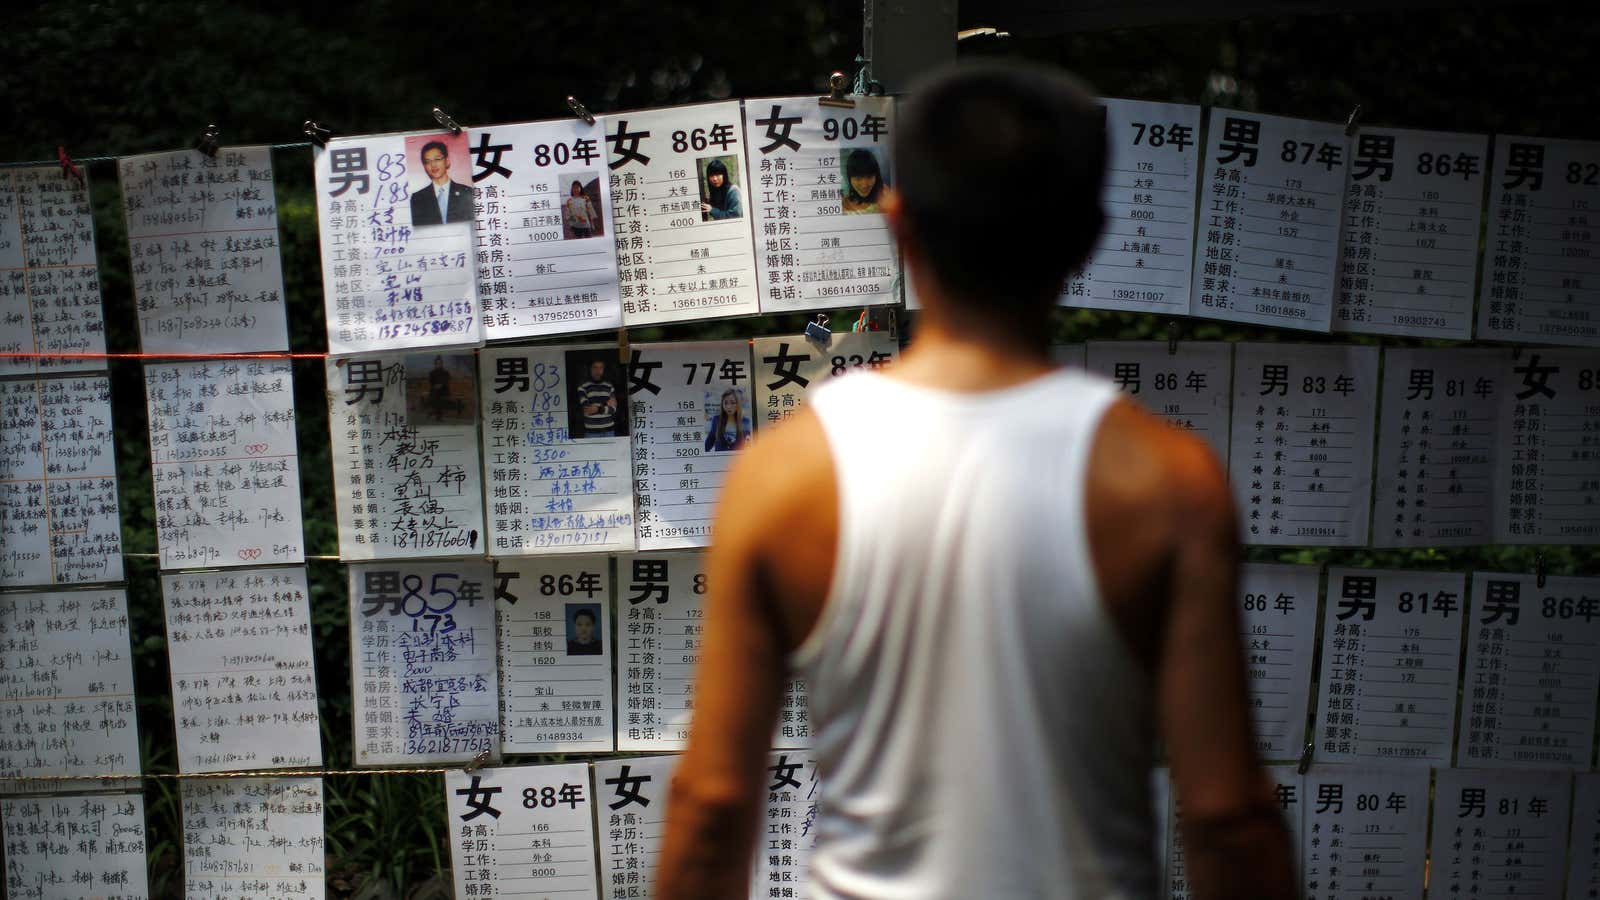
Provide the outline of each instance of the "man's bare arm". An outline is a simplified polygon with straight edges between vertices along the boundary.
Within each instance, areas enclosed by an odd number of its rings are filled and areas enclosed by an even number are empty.
[[[1292,848],[1272,787],[1255,754],[1237,603],[1237,575],[1240,553],[1237,521],[1225,474],[1201,441],[1188,438],[1170,445],[1173,496],[1178,498],[1170,599],[1158,677],[1159,711],[1179,803],[1188,879],[1196,900],[1272,898],[1296,897]]]
[[[808,419],[800,428],[782,428],[740,453],[724,485],[707,565],[707,625],[694,687],[694,716],[688,746],[674,777],[655,896],[660,900],[746,898],[766,763],[786,675],[785,654],[791,643],[778,600],[773,550],[794,537],[797,485],[820,447],[826,461],[819,425]]]

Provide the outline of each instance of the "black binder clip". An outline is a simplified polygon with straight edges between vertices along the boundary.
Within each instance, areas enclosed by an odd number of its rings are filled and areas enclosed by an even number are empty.
[[[486,749],[481,751],[469,762],[463,767],[463,771],[469,774],[487,765],[491,760],[490,751]]]
[[[855,102],[847,97],[850,84],[849,77],[842,71],[833,71],[828,78],[829,94],[818,99],[820,105],[829,107],[851,109],[855,108]]]
[[[1181,328],[1178,322],[1174,320],[1168,322],[1167,331],[1167,350],[1170,355],[1175,355],[1178,348],[1178,344]]]
[[[332,131],[313,120],[306,120],[303,126],[303,132],[310,141],[318,147],[325,148],[328,141],[333,135]]]
[[[828,327],[829,317],[823,314],[818,314],[813,321],[807,323],[805,327],[805,336],[809,339],[826,344],[831,338],[831,332]]]
[[[596,118],[579,99],[572,95],[567,95],[566,100],[569,109],[574,116],[582,120],[588,125],[592,125],[596,124]]]
[[[1535,567],[1536,587],[1541,590],[1545,588],[1547,580],[1547,561],[1545,553],[1542,551],[1536,554]]]
[[[1362,104],[1357,104],[1353,109],[1347,118],[1344,128],[1344,134],[1348,137],[1354,136],[1358,130],[1363,109]]]
[[[432,114],[435,120],[441,125],[448,129],[452,135],[460,135],[462,132],[462,128],[448,113],[444,112],[441,108],[436,106],[432,110]]]
[[[207,126],[204,132],[196,140],[193,148],[210,158],[215,158],[219,150],[218,136],[219,132],[215,124]]]

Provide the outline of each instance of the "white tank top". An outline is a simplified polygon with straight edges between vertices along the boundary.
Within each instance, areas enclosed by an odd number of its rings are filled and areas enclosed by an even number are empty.
[[[789,662],[807,682],[821,791],[809,882],[815,898],[1152,898],[1157,889],[1149,779],[1153,750],[1151,679],[1133,658],[1102,607],[1087,544],[1084,479],[1096,424],[1117,393],[1106,380],[1073,370],[1059,370],[1020,385],[986,393],[956,393],[920,387],[874,374],[851,375],[820,387],[810,402],[828,437],[839,490],[839,541],[831,588],[819,621]]]

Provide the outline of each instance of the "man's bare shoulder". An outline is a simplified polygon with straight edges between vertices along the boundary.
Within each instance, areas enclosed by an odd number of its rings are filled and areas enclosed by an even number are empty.
[[[1206,442],[1122,399],[1107,410],[1095,437],[1087,477],[1087,523],[1091,556],[1106,608],[1132,650],[1152,670],[1157,665],[1177,564],[1184,549],[1197,541],[1223,549],[1236,539],[1236,526],[1225,471]]]
[[[1217,524],[1217,516],[1232,516],[1232,499],[1225,468],[1211,447],[1202,439],[1167,422],[1126,399],[1120,399],[1107,410],[1097,434],[1091,456],[1089,477],[1092,494],[1098,494],[1105,508],[1122,510],[1124,514],[1141,517],[1159,516],[1162,520],[1191,527],[1203,524]]]

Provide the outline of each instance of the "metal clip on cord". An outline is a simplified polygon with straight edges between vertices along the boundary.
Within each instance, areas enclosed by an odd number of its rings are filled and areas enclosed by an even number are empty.
[[[203,133],[197,138],[194,144],[194,149],[213,159],[217,156],[219,149],[219,143],[218,139],[219,131],[217,126],[213,124],[207,126]]]
[[[594,116],[580,100],[573,95],[566,96],[566,102],[573,115],[582,120],[589,125],[597,124]]]
[[[462,132],[462,128],[449,114],[445,112],[439,107],[435,106],[432,110],[432,114],[435,120],[441,125],[448,129],[452,135],[460,135]]]

